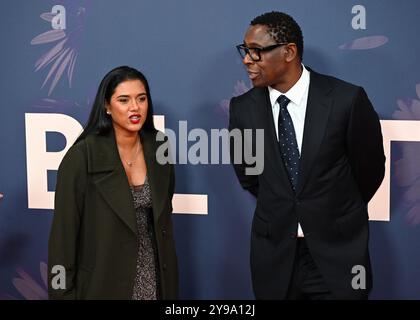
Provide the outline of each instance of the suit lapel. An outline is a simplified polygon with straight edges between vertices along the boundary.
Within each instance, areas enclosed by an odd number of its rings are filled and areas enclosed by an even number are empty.
[[[300,162],[299,165],[299,182],[297,190],[297,195],[301,192],[306,182],[319,149],[325,132],[332,102],[332,99],[329,95],[331,87],[326,78],[322,77],[318,74],[309,69],[311,78],[308,95],[307,108],[305,118],[304,131]]]
[[[265,144],[264,157],[264,161],[273,159],[274,164],[273,165],[277,174],[283,179],[283,185],[286,185],[290,187],[290,191],[292,192],[292,188],[282,159],[277,138],[273,116],[271,103],[269,97],[268,89],[266,87],[262,88],[254,88],[252,94],[255,104],[251,107],[252,113],[252,117],[256,129],[264,129],[264,140]]]
[[[135,233],[137,233],[137,227],[132,195],[129,186],[128,180],[123,166],[121,162],[116,144],[114,132],[112,130],[109,134],[102,136],[97,135],[86,138],[87,149],[88,153],[88,172],[93,174],[93,181],[105,201],[120,219]]]

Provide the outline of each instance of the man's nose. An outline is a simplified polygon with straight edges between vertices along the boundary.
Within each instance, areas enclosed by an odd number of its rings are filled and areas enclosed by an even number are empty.
[[[254,62],[251,58],[249,53],[246,53],[242,61],[244,65],[246,65],[253,64]]]

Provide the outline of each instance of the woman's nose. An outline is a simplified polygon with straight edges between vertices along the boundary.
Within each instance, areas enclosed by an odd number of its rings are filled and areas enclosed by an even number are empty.
[[[133,99],[130,105],[130,109],[133,110],[139,110],[140,106],[139,108],[139,102],[135,99]]]

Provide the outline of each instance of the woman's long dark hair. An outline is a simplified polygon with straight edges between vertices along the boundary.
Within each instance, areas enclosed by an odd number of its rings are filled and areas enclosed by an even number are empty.
[[[106,103],[110,103],[110,99],[114,93],[116,87],[122,82],[129,80],[140,80],[145,87],[148,103],[148,107],[146,119],[141,130],[150,131],[156,131],[153,121],[153,106],[149,86],[146,78],[141,72],[133,68],[126,66],[120,66],[107,73],[100,83],[92,108],[87,124],[81,134],[74,143],[76,143],[84,139],[89,135],[94,134],[101,135],[105,135],[112,130],[112,120],[110,116],[106,114]]]

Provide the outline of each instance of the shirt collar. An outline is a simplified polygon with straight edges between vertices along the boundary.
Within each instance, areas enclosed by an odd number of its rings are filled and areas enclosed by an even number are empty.
[[[297,105],[300,105],[305,93],[309,86],[309,82],[310,78],[309,72],[302,63],[302,73],[298,81],[285,93],[283,93],[269,86],[268,86],[270,101],[273,108],[279,96],[283,94],[292,102]]]

